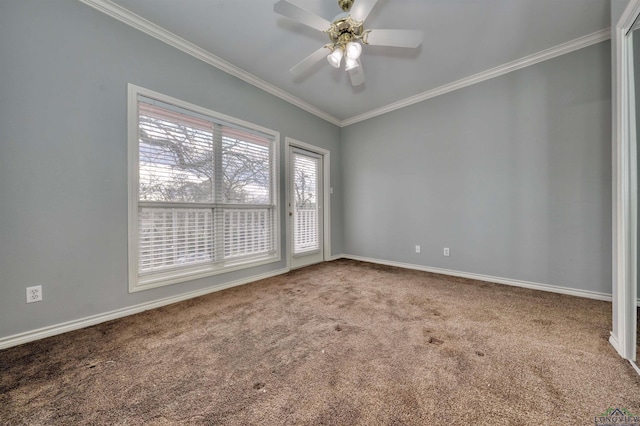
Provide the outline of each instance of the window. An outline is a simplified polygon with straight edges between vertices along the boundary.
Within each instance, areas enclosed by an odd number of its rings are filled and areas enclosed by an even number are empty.
[[[278,133],[244,122],[144,89],[129,85],[129,165],[130,202],[129,233],[130,291],[146,289],[279,260],[279,245],[277,239],[276,166]]]
[[[320,230],[319,221],[321,220],[318,201],[318,188],[320,184],[318,177],[321,159],[318,157],[298,152],[294,149],[292,154],[293,166],[293,177],[292,181],[293,187],[294,212],[293,219],[293,254],[297,255],[313,253],[320,250],[320,240],[319,236]]]

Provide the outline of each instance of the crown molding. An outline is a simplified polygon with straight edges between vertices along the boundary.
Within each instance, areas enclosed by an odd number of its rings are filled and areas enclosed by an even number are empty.
[[[578,38],[573,40],[536,53],[499,66],[444,85],[407,98],[370,111],[341,121],[339,127],[344,127],[412,105],[439,96],[521,69],[610,39],[611,35],[611,29],[607,28]]]
[[[218,57],[194,44],[149,21],[118,5],[108,0],[77,0],[101,12],[149,35],[196,58],[221,70],[283,100],[335,125],[340,126],[341,121],[337,118],[269,83]]]
[[[539,63],[607,40],[611,38],[611,29],[607,28],[516,60],[398,101],[370,111],[342,120],[259,78],[188,41],[116,4],[109,0],[77,0],[192,56],[314,115],[326,121],[339,127],[344,127],[412,105],[439,96]]]

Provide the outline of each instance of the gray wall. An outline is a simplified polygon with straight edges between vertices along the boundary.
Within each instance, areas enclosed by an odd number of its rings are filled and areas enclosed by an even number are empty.
[[[344,241],[346,254],[606,293],[611,294],[611,86],[610,42],[605,42],[342,129],[342,157],[344,192]],[[442,256],[443,247],[451,248],[451,257]],[[423,246],[421,255],[414,252],[415,244]]]
[[[281,161],[284,161],[284,138],[288,136],[330,150],[332,182],[335,190],[332,200],[332,253],[342,253],[342,235],[340,183],[339,128],[326,122],[74,0],[48,1],[2,1],[0,17],[0,193],[0,338],[141,303],[208,287],[220,283],[283,268],[285,262],[132,294],[127,291],[127,218],[126,127],[127,83],[132,83],[281,132]],[[25,286],[43,285],[44,301],[32,304],[25,304]],[[282,168],[280,175],[280,196],[284,201],[284,172]],[[284,209],[281,216],[284,256]]]
[[[611,28],[615,28],[625,9],[629,3],[629,0],[611,0]]]
[[[610,70],[609,43],[604,43],[376,118],[341,129],[110,18],[74,0],[49,1],[3,1],[0,16],[0,158],[0,339],[15,334],[107,312],[282,268],[285,262],[132,294],[127,293],[126,86],[130,82],[281,132],[281,147],[286,136],[328,149],[332,154],[332,254],[342,253],[603,292],[611,292],[611,237]],[[24,287],[43,284],[44,302],[26,305]],[[282,168],[280,195],[284,201],[284,172]],[[451,247],[451,258],[441,256],[444,247]],[[414,244],[422,244],[422,255],[414,254]],[[284,250],[284,210],[281,217]]]

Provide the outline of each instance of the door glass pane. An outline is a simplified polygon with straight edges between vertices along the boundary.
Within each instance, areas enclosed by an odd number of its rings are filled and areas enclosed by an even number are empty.
[[[299,254],[320,249],[319,230],[318,180],[319,159],[294,152],[293,157],[293,214],[294,241],[293,246],[293,254]]]

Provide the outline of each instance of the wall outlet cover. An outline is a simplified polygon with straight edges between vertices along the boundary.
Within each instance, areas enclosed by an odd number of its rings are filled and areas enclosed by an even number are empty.
[[[29,303],[37,302],[42,300],[42,286],[34,286],[30,287],[26,287],[26,302]]]

